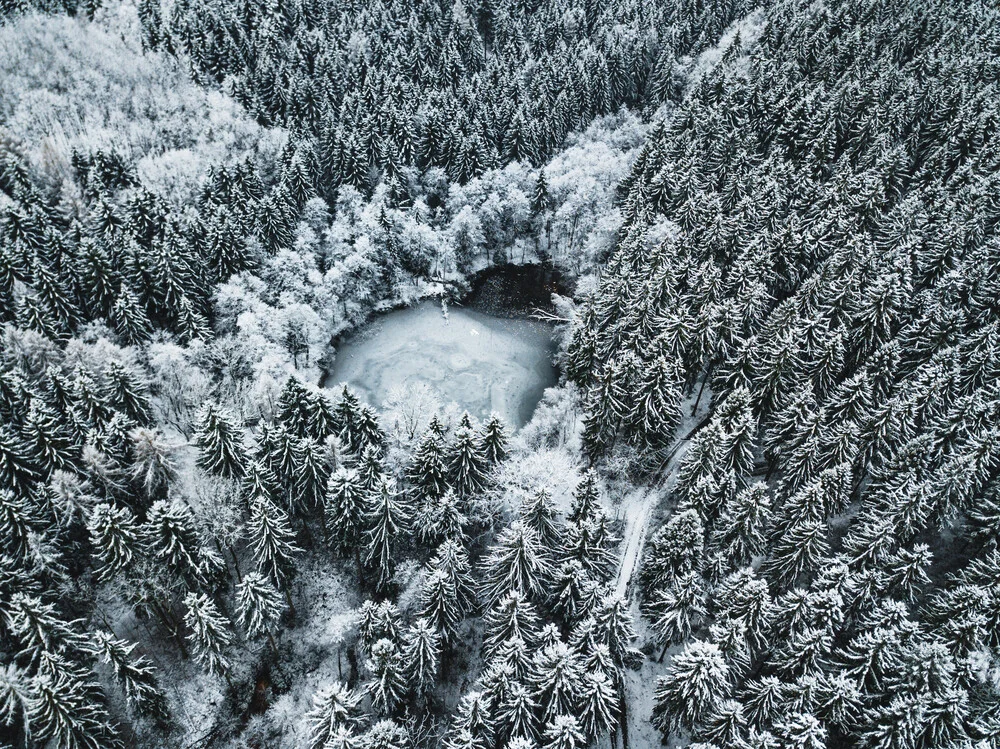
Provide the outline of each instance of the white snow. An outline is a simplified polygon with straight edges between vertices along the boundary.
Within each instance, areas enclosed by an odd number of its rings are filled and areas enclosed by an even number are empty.
[[[381,406],[394,388],[413,383],[424,383],[434,390],[443,403],[454,402],[481,420],[495,410],[511,426],[521,426],[528,420],[544,389],[556,383],[556,371],[551,361],[553,347],[550,325],[534,320],[498,318],[471,309],[451,307],[445,320],[439,304],[427,300],[414,307],[385,314],[339,349],[327,383],[334,388],[345,381],[372,405]]]

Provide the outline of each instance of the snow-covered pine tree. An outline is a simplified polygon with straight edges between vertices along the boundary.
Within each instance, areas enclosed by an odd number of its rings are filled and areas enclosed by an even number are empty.
[[[318,508],[323,515],[325,508],[325,496],[331,471],[327,458],[327,450],[321,443],[310,437],[303,437],[300,442],[298,457],[297,479],[294,486],[295,504],[307,515]]]
[[[543,732],[542,749],[582,749],[587,743],[587,736],[578,719],[573,714],[557,714],[548,721]]]
[[[483,571],[481,597],[485,607],[490,607],[512,590],[521,592],[530,600],[537,600],[544,596],[544,590],[552,575],[552,565],[540,545],[537,534],[516,520],[512,525],[502,531],[482,565]]]
[[[707,613],[706,594],[701,576],[692,571],[679,576],[668,586],[656,592],[646,605],[646,613],[653,623],[653,627],[661,644],[665,648],[672,644],[684,642],[702,622]]]
[[[140,715],[150,718],[162,726],[167,725],[170,719],[168,703],[156,676],[156,670],[151,661],[144,655],[133,656],[136,644],[115,637],[110,631],[98,630],[93,636],[95,651],[103,661],[111,666],[117,680],[125,695],[128,706]]]
[[[454,642],[457,635],[457,627],[464,613],[460,604],[454,581],[446,570],[433,568],[421,584],[418,614],[422,619],[432,624],[445,644]]]
[[[539,487],[519,508],[518,517],[525,526],[535,531],[543,548],[557,548],[562,542],[562,530],[557,520],[557,513],[551,501],[551,494],[543,487]]]
[[[108,364],[103,373],[105,381],[105,394],[108,404],[117,409],[139,425],[146,426],[151,422],[152,414],[152,406],[147,386],[135,370],[117,361],[113,361]]]
[[[392,715],[402,702],[407,690],[405,665],[401,654],[393,641],[385,638],[376,641],[371,648],[371,654],[366,666],[373,678],[366,686],[376,713],[383,715]]]
[[[504,460],[508,453],[508,442],[504,425],[499,415],[493,413],[483,426],[479,435],[480,445],[480,452],[485,460],[487,466],[494,466]]]
[[[361,724],[360,695],[338,681],[318,689],[312,700],[312,706],[305,716],[308,727],[310,749],[324,749],[348,738],[353,739],[353,735],[344,735]],[[356,746],[356,739],[346,745],[352,747]]]
[[[495,655],[502,644],[514,638],[520,639],[530,648],[537,641],[541,620],[535,606],[519,591],[513,590],[497,602],[486,614],[483,619],[484,629],[483,648],[485,657],[489,659]]]
[[[248,539],[258,568],[272,579],[279,588],[286,591],[291,576],[294,570],[294,559],[301,550],[295,545],[294,535],[289,524],[287,514],[267,499],[261,498],[252,502],[250,518],[247,527]]]
[[[553,615],[560,618],[564,623],[571,626],[581,619],[591,615],[597,602],[599,586],[584,569],[578,560],[569,560],[561,563],[554,575],[549,600],[549,608]]]
[[[227,478],[240,479],[247,473],[247,454],[243,439],[243,430],[232,413],[214,404],[207,404],[201,410],[196,419],[193,441],[198,449],[197,465],[209,473]]]
[[[454,440],[448,451],[448,472],[450,483],[461,497],[468,497],[482,490],[486,484],[487,478],[486,472],[488,464],[483,448],[472,429],[461,427],[456,432]]]
[[[342,554],[347,554],[353,550],[358,561],[360,561],[360,540],[363,526],[365,503],[365,490],[360,478],[355,470],[340,466],[330,477],[327,484],[324,515],[328,539],[332,546]]]
[[[231,666],[231,662],[226,652],[233,639],[229,623],[219,610],[214,601],[205,594],[190,592],[184,599],[184,622],[189,631],[187,638],[195,658],[211,673],[225,675]]]
[[[134,558],[145,551],[140,543],[140,528],[132,512],[126,507],[99,502],[92,510],[88,519],[88,527],[93,553],[100,565],[99,571],[103,580],[111,580],[120,572],[129,568]],[[4,505],[0,497],[0,509]],[[4,524],[0,523],[0,529],[5,528]],[[6,538],[15,538],[13,533]]]
[[[380,589],[386,589],[391,582],[395,567],[395,559],[393,548],[398,535],[406,530],[408,520],[401,494],[397,491],[395,483],[391,478],[383,476],[379,481],[367,501],[368,505],[365,512],[364,521],[367,528],[365,542],[367,549],[365,555],[365,563],[373,568],[377,575],[375,586]]]
[[[286,604],[270,579],[259,571],[251,571],[246,573],[236,588],[237,616],[239,625],[252,640],[266,635],[272,648],[276,651],[276,644],[274,640],[274,633],[286,608]]]
[[[445,463],[445,448],[441,436],[432,428],[428,428],[414,451],[412,459],[407,471],[407,477],[410,483],[425,497],[438,497],[445,491],[447,483],[447,471]]]
[[[674,733],[681,728],[692,730],[720,706],[721,702],[729,693],[731,687],[728,664],[716,644],[694,640],[690,642],[681,653],[674,657],[666,675],[657,678],[653,722],[666,735]]]
[[[567,520],[571,522],[576,522],[593,520],[600,508],[599,500],[600,496],[599,480],[595,471],[591,469],[587,471],[573,492],[573,500]]]
[[[577,715],[581,702],[583,683],[583,666],[579,655],[567,643],[557,642],[546,646],[537,652],[533,660],[531,679],[534,697],[539,702],[543,723],[550,723],[558,716]]]
[[[440,666],[441,637],[436,626],[426,619],[418,618],[409,629],[404,632],[402,646],[402,658],[405,671],[405,679],[410,691],[419,698],[423,698],[434,688]]]
[[[199,534],[192,511],[188,506],[177,501],[158,500],[150,509],[140,531],[146,549],[151,558],[162,564],[191,589],[199,589],[207,585],[221,571],[223,564],[220,558],[205,547]]]
[[[669,363],[665,357],[660,356],[652,364],[644,375],[640,384],[639,397],[635,400],[627,419],[633,431],[633,438],[638,444],[654,450],[667,447],[671,444],[682,417],[680,403],[682,396],[682,376],[676,364]]]
[[[581,729],[591,741],[597,740],[607,735],[616,728],[620,695],[608,675],[600,671],[584,673],[582,687],[582,707],[579,720]]]

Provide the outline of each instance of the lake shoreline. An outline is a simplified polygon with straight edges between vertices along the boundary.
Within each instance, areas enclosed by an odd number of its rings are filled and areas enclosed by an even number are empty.
[[[473,309],[498,318],[517,319],[530,319],[535,311],[552,311],[551,294],[569,294],[564,282],[565,274],[550,263],[505,263],[488,267],[474,273],[469,281],[436,281],[428,285],[426,293],[409,300],[386,300],[375,306],[362,324],[338,333],[330,342],[331,355],[325,356],[317,386],[321,388],[329,387],[331,373],[336,365],[336,358],[344,345],[370,335],[379,318],[401,310],[410,309],[428,301],[444,299],[449,307]]]

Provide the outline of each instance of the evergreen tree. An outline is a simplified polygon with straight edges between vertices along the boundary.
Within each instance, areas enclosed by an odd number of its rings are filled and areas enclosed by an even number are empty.
[[[126,345],[140,345],[148,339],[152,329],[152,325],[147,314],[131,290],[123,283],[119,290],[110,314],[115,330]]]
[[[246,574],[236,589],[238,623],[250,639],[267,635],[273,649],[275,646],[273,634],[286,608],[280,594],[267,577],[259,572],[251,571]]]
[[[373,567],[377,574],[376,587],[384,590],[390,583],[394,572],[395,558],[392,552],[397,536],[406,529],[407,518],[393,480],[383,476],[378,483],[374,490],[365,513],[365,522],[367,527],[366,540],[367,550],[364,562]]]
[[[532,679],[534,694],[540,705],[543,722],[549,723],[558,717],[576,714],[581,703],[583,684],[583,670],[579,655],[565,643],[558,642],[547,646],[538,652],[534,660]]]
[[[450,446],[448,465],[448,471],[451,485],[461,497],[467,497],[481,491],[486,483],[487,458],[484,452],[484,445],[477,441],[473,432],[470,428],[460,428],[456,433],[454,443]]]
[[[153,504],[141,529],[146,548],[153,559],[162,564],[192,588],[204,587],[222,565],[221,561],[204,547],[198,532],[193,515],[189,507],[177,501],[171,502],[160,500]]]
[[[573,501],[570,512],[567,516],[567,520],[574,523],[593,520],[599,510],[599,501],[600,491],[596,471],[588,470],[573,492]]]
[[[227,478],[240,479],[246,474],[246,451],[243,441],[242,430],[231,413],[210,403],[202,409],[196,420],[195,431],[193,441],[199,450],[197,461],[198,466],[209,473]]]
[[[545,585],[551,575],[551,565],[540,547],[537,534],[519,522],[515,522],[501,533],[483,564],[483,580],[481,597],[485,606],[491,606],[510,591],[518,591],[533,601],[543,596]]]
[[[94,646],[103,661],[112,667],[116,678],[124,693],[129,707],[141,715],[152,719],[163,727],[168,723],[170,716],[167,700],[157,680],[154,667],[146,655],[132,656],[137,645],[117,638],[109,632],[102,629],[94,633]]]
[[[606,735],[616,726],[617,722],[619,695],[612,682],[604,672],[597,671],[584,674],[582,692],[582,708],[580,718],[580,726],[585,734],[592,740]]]
[[[654,449],[667,447],[674,438],[674,434],[681,420],[680,400],[682,395],[680,375],[676,366],[669,364],[663,356],[655,360],[640,384],[639,398],[635,401],[628,419],[634,431],[634,439],[641,445]]]
[[[83,681],[64,671],[40,672],[31,679],[28,706],[27,724],[34,740],[55,746],[92,748],[103,747],[122,747],[122,742],[111,730],[108,716],[102,704],[101,693],[97,685]]]
[[[88,520],[88,526],[93,552],[100,564],[100,575],[105,580],[113,579],[118,573],[129,568],[135,558],[141,554],[140,531],[134,515],[128,508],[99,502],[93,509]]]
[[[427,695],[434,686],[440,666],[441,637],[436,627],[428,620],[418,619],[403,636],[402,657],[406,671],[405,680],[412,692],[421,697]]]
[[[364,521],[365,499],[364,488],[356,471],[342,467],[336,470],[330,477],[327,484],[324,515],[328,538],[331,544],[344,555],[353,549],[357,560],[360,560],[360,539]]]
[[[383,638],[378,640],[372,645],[370,658],[366,666],[372,675],[372,681],[366,686],[377,714],[388,715],[394,712],[406,693],[406,673],[403,659],[395,644],[391,640]]]
[[[486,465],[493,466],[503,461],[508,453],[507,439],[503,423],[498,415],[494,413],[482,428],[480,435],[480,454],[484,457]]]
[[[23,444],[28,454],[44,476],[48,476],[53,470],[64,470],[70,468],[78,456],[74,443],[73,436],[63,425],[60,417],[37,399],[33,399],[24,421],[22,429]]]
[[[21,440],[7,428],[0,424],[0,489],[5,489],[17,495],[26,495],[38,475],[37,468],[30,459],[27,448]]]
[[[483,619],[485,629],[483,643],[484,652],[487,658],[492,657],[503,643],[515,638],[521,639],[529,648],[536,640],[540,626],[540,618],[534,606],[518,591],[511,591],[486,613]]]
[[[343,734],[358,726],[362,722],[359,708],[360,696],[342,684],[336,682],[319,689],[312,699],[312,707],[305,716],[309,731],[309,749],[322,749],[332,745],[336,746],[338,740],[343,740]]]
[[[674,732],[679,728],[695,729],[711,712],[716,710],[729,691],[729,668],[717,645],[699,641],[691,641],[673,660],[667,674],[657,679],[653,717],[653,723],[666,734]]]
[[[434,430],[429,428],[415,449],[412,460],[407,472],[407,476],[411,484],[425,497],[438,497],[446,490],[447,480],[444,445],[440,436]]]
[[[575,716],[568,714],[555,715],[545,728],[542,745],[543,749],[578,749],[586,746],[587,737],[578,720]]]
[[[257,567],[287,593],[288,583],[294,569],[294,558],[301,550],[294,544],[294,535],[289,525],[287,515],[267,499],[261,498],[252,502],[250,518],[247,528],[248,537]]]
[[[185,611],[184,622],[189,631],[187,638],[196,659],[213,674],[225,674],[229,670],[231,663],[225,652],[232,641],[232,635],[229,628],[229,624],[218,609],[215,603],[205,594],[192,593],[187,594],[184,600]]]
[[[706,597],[700,576],[695,573],[685,573],[679,577],[668,587],[657,592],[653,599],[648,603],[648,613],[661,643],[665,646],[686,641],[707,614]]]
[[[457,635],[457,626],[463,617],[463,613],[455,587],[455,584],[446,571],[441,569],[433,569],[421,585],[419,616],[434,626],[435,630],[439,632],[444,642],[449,643],[454,641]]]
[[[551,502],[551,494],[544,488],[539,488],[532,494],[531,498],[525,501],[519,509],[519,517],[521,522],[536,533],[543,548],[556,548],[562,543],[562,533],[556,519],[557,514]]]
[[[150,423],[152,416],[152,409],[148,389],[133,370],[117,362],[112,362],[103,370],[106,383],[106,399],[109,404],[123,413],[130,419],[136,423],[144,426]]]

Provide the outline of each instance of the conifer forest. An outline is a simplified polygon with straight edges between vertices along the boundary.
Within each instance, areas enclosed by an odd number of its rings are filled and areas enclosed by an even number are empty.
[[[0,749],[1000,749],[1000,5],[994,0],[0,0]]]

